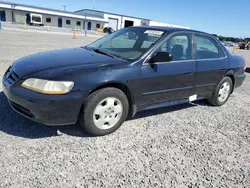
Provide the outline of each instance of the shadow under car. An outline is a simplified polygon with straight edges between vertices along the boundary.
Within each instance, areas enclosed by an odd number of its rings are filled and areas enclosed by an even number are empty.
[[[78,124],[63,126],[48,126],[37,123],[27,119],[23,117],[14,111],[9,104],[7,99],[3,92],[0,92],[0,131],[1,131],[7,134],[25,138],[32,139],[43,138],[48,137],[59,136],[63,134],[80,137],[91,137],[86,133],[85,133],[82,127]],[[139,112],[132,118],[128,118],[127,121],[143,118],[156,115],[184,109],[200,105],[204,106],[210,106],[203,100],[194,103],[190,103],[173,106],[145,111]]]

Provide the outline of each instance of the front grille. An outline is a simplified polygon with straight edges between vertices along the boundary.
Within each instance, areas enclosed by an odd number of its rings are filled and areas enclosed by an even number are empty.
[[[22,114],[31,118],[32,118],[36,117],[30,112],[30,110],[18,104],[13,102],[14,101],[9,101],[11,106],[17,111]]]
[[[5,78],[8,83],[12,85],[14,83],[18,80],[19,76],[15,73],[11,67],[6,71],[5,76]]]

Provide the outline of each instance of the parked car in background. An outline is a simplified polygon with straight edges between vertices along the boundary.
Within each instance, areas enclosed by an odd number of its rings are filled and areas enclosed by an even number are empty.
[[[111,34],[116,31],[114,30],[110,27],[105,27],[103,30],[104,33]]]
[[[140,111],[180,104],[203,99],[207,99],[212,105],[220,106],[226,103],[234,89],[242,84],[246,76],[245,71],[246,66],[245,61],[242,57],[230,54],[226,48],[212,35],[197,31],[179,28],[157,27],[142,26],[125,28],[98,40],[87,46],[83,47],[46,52],[30,56],[17,60],[7,71],[3,77],[3,90],[8,99],[11,106],[15,111],[32,120],[49,125],[64,125],[78,123],[90,134],[96,136],[109,134],[118,129],[126,119],[129,114],[134,115]],[[135,36],[132,40],[129,36]]]
[[[233,47],[234,45],[234,43],[229,41],[224,41],[224,45],[228,47]]]
[[[35,14],[31,13],[26,15],[27,16],[27,20],[29,25],[38,26],[44,26],[43,22],[42,21],[42,15],[40,14]]]
[[[243,43],[242,41],[239,45],[240,50],[241,49],[245,49],[249,50],[250,48],[250,38],[246,38]]]

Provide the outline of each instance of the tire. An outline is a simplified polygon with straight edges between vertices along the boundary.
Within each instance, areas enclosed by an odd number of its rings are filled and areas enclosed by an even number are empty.
[[[87,97],[83,105],[83,109],[79,116],[79,122],[86,132],[93,136],[103,136],[111,133],[117,130],[123,123],[126,119],[128,115],[129,105],[128,100],[125,94],[120,90],[116,88],[109,87],[102,89],[96,91]],[[117,111],[119,105],[119,113]],[[101,113],[98,112],[101,111]]]
[[[224,77],[217,86],[212,96],[212,98],[208,99],[208,102],[211,104],[215,106],[221,106],[225,104],[228,100],[232,92],[233,87],[233,83],[231,78],[229,77]],[[224,93],[228,93],[227,94],[223,100],[220,100],[222,96],[220,95],[220,91],[222,91],[227,83],[229,84],[229,88],[227,92]]]

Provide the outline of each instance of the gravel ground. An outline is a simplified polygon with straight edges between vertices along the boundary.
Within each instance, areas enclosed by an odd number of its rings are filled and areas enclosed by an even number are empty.
[[[226,105],[219,107],[211,107],[204,101],[172,107],[138,113],[132,120],[126,121],[120,129],[111,135],[100,137],[88,137],[78,125],[59,127],[49,127],[27,120],[13,112],[0,88],[0,187],[45,187],[130,187],[244,187],[250,187],[250,107],[250,74],[247,72],[247,77],[242,87],[236,90]],[[80,37],[73,39],[69,36],[45,34],[23,33],[0,31],[0,77],[13,61],[21,57],[38,52],[54,49],[84,45],[95,39]],[[245,57],[250,68],[250,51],[236,51]]]

